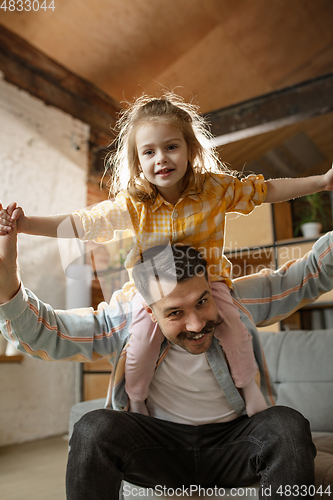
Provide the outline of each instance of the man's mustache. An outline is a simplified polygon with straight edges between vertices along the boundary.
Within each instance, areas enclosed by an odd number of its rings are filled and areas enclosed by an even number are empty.
[[[223,323],[223,319],[218,318],[220,319],[214,320],[216,321],[211,320],[207,322],[203,329],[199,332],[193,332],[189,331],[183,332],[181,333],[190,339],[198,335],[202,334],[206,334],[210,333],[215,330],[216,327]]]

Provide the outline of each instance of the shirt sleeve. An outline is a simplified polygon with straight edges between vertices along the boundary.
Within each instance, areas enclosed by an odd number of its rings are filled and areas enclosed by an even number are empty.
[[[237,279],[233,282],[235,298],[247,313],[251,315],[253,322],[258,326],[265,326],[280,321],[302,307],[316,300],[319,296],[333,289],[333,231],[320,238],[314,245],[311,251],[301,259],[290,261],[276,271],[264,270],[260,273]]]
[[[105,243],[113,239],[115,230],[133,230],[130,213],[131,211],[130,200],[124,192],[120,192],[114,201],[107,200],[91,207],[89,209],[85,209],[74,212],[74,215],[79,216],[82,222],[84,230],[84,235],[81,239],[84,241],[94,241],[97,243]]]
[[[267,193],[267,188],[264,177],[261,175],[251,175],[242,179],[231,177],[232,181],[229,186],[225,194],[227,202],[227,212],[235,212],[243,214],[248,214],[252,212],[256,206],[261,205],[265,200]]]
[[[0,330],[9,342],[13,343],[18,350],[31,356],[47,360],[95,361],[104,357],[108,358],[111,363],[116,354],[120,352],[126,343],[128,335],[128,326],[130,318],[125,306],[118,302],[111,307],[106,304],[95,311],[91,308],[87,308],[72,310],[55,310],[49,305],[42,302],[30,291],[22,287],[13,299],[0,307]]]

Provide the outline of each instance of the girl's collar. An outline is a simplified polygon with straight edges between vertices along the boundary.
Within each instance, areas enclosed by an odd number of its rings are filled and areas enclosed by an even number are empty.
[[[154,202],[151,206],[152,213],[153,212],[154,212],[163,204],[173,208],[176,205],[173,205],[164,199],[162,195],[159,192],[158,194],[155,201]],[[195,194],[185,194],[185,196],[181,196],[177,203],[187,197],[193,199],[194,201],[198,201],[199,200],[199,196]]]

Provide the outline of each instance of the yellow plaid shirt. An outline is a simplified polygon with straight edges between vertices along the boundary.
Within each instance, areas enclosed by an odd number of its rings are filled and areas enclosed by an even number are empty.
[[[223,253],[226,213],[235,212],[242,214],[248,214],[257,206],[264,202],[267,190],[263,176],[252,175],[241,180],[227,174],[214,174],[208,176],[202,192],[198,195],[187,195],[174,205],[168,202],[159,194],[153,204],[134,201],[126,191],[120,192],[114,201],[108,200],[100,203],[89,209],[75,212],[81,218],[85,233],[82,239],[86,241],[92,240],[98,243],[104,243],[110,241],[114,236],[114,230],[132,230],[134,245],[125,262],[125,266],[129,273],[130,281],[124,285],[123,292],[128,299],[132,298],[136,290],[131,274],[131,269],[143,251],[156,245],[171,243],[180,243],[194,246],[201,252],[208,264],[208,271],[212,281],[225,281],[228,286],[232,287],[230,279],[231,265]]]

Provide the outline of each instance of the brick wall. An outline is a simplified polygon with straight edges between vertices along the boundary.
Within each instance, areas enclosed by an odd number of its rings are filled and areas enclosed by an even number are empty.
[[[86,182],[88,165],[88,145],[89,129],[86,125],[57,109],[50,106],[0,79],[0,160],[1,180],[0,197],[4,204],[16,200],[30,215],[47,215],[70,212],[87,204]],[[21,365],[0,363],[0,398],[1,402],[0,423],[0,446],[26,441],[67,432],[70,406],[77,400],[77,369],[74,362],[46,362],[25,356]],[[57,308],[65,308],[65,278],[61,264],[57,240],[19,234],[19,260],[23,284],[35,292],[39,298]]]

